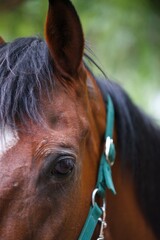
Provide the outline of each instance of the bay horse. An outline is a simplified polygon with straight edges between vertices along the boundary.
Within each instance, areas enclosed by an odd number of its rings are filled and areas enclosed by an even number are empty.
[[[87,60],[94,62],[86,51],[84,45],[84,37],[80,21],[75,9],[69,0],[50,0],[45,29],[45,41],[40,38],[20,38],[10,43],[6,43],[1,37],[0,42],[0,240],[77,240],[103,239],[112,240],[151,240],[160,239],[160,128],[135,105],[121,87],[108,79],[96,79],[87,64]]]

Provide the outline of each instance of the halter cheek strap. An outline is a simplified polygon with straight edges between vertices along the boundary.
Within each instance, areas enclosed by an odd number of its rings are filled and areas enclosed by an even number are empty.
[[[101,225],[99,237],[97,240],[103,240],[104,238],[104,229],[105,229],[107,225],[106,220],[106,199],[105,197],[107,188],[111,190],[113,194],[116,194],[112,178],[111,167],[114,164],[115,158],[116,153],[115,148],[113,141],[114,118],[114,107],[111,99],[109,95],[108,98],[108,103],[106,104],[107,108],[106,110],[107,114],[106,130],[105,135],[105,139],[106,139],[104,152],[103,152],[101,157],[96,186],[92,194],[92,204],[90,208],[88,216],[84,226],[78,239],[79,240],[90,240],[99,221]],[[103,201],[103,206],[99,206],[96,202],[96,196],[99,196]]]

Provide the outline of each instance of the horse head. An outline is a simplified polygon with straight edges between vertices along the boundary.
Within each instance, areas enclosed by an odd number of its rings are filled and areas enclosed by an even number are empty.
[[[1,79],[1,122],[0,187],[0,205],[1,217],[0,238],[4,240],[19,239],[49,240],[54,239],[77,239],[83,226],[89,210],[92,192],[95,186],[100,158],[103,148],[103,140],[105,128],[105,120],[106,116],[105,107],[101,94],[92,75],[83,63],[84,41],[82,29],[78,16],[70,1],[62,0],[50,0],[45,29],[45,36],[46,42],[38,38],[18,39],[11,43],[6,44],[1,49]]]
[[[160,220],[160,199],[159,188],[160,176],[159,172],[160,166],[159,158],[160,154],[160,130],[152,121],[135,106],[121,87],[107,79],[103,81],[96,79],[86,64],[86,59],[93,61],[85,52],[83,32],[79,18],[75,9],[69,0],[49,0],[49,7],[45,27],[45,41],[40,38],[20,38],[8,44],[0,37],[0,240],[22,240],[26,239],[43,240],[63,239],[72,240],[108,239],[122,240],[126,239],[135,240],[141,239],[154,240],[160,238],[159,224]],[[113,177],[117,193],[116,197],[108,191],[106,196],[106,189],[109,188],[115,194],[114,185],[112,181],[111,166],[114,160]],[[106,198],[107,200],[107,216],[106,213]],[[115,145],[117,152],[115,160]],[[109,225],[106,229],[106,219]]]

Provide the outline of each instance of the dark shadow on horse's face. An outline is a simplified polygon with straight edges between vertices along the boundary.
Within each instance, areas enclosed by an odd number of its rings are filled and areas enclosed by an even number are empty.
[[[95,186],[99,161],[101,154],[103,137],[105,126],[105,107],[100,92],[97,87],[94,78],[84,66],[82,61],[83,49],[83,35],[80,23],[76,13],[72,5],[67,1],[50,1],[50,4],[46,27],[46,39],[50,53],[53,59],[52,64],[54,74],[51,76],[53,84],[49,91],[49,97],[46,90],[42,89],[42,93],[38,100],[43,117],[43,121],[36,123],[26,112],[21,120],[26,116],[25,125],[20,121],[20,117],[15,116],[16,121],[16,129],[5,125],[2,133],[4,140],[1,144],[0,167],[0,239],[7,240],[16,240],[32,239],[37,240],[70,239],[77,239],[79,235],[87,216],[92,192]],[[63,15],[63,22],[59,18],[59,14]],[[87,85],[91,86],[89,91]],[[63,26],[63,31],[59,28]]]

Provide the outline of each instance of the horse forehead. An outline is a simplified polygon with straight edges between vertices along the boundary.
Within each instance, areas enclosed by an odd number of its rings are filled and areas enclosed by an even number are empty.
[[[86,125],[88,118],[87,114],[88,102],[86,91],[87,90],[85,86],[81,84],[76,84],[71,87],[67,87],[64,91],[63,87],[58,88],[53,91],[53,101],[49,102],[44,101],[43,108],[47,118],[52,118],[53,121],[59,123],[64,121],[65,122],[71,122],[73,127],[73,125],[78,123],[79,121],[83,123],[84,127]]]
[[[19,141],[19,137],[17,131],[10,128],[11,127],[6,126],[2,129],[0,129],[0,157],[4,154],[10,149],[14,147],[18,142]]]

